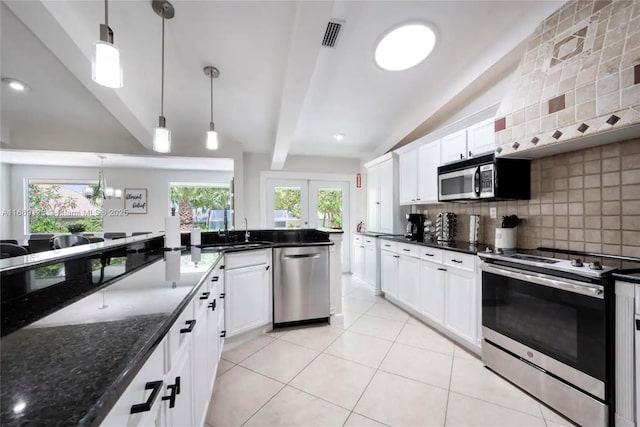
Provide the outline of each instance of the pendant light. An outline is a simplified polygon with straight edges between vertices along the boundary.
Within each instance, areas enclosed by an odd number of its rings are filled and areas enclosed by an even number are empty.
[[[206,148],[212,150],[216,150],[219,148],[218,135],[214,128],[213,115],[213,79],[218,78],[220,74],[219,70],[215,67],[211,66],[206,66],[204,69],[204,74],[210,78],[210,108],[210,118],[209,131],[206,132]]]
[[[110,198],[122,199],[122,189],[116,188],[111,187],[107,185],[106,176],[103,169],[103,163],[106,156],[102,155],[99,155],[100,161],[100,167],[97,186],[95,186],[95,192],[94,187],[88,186],[83,189],[83,195],[89,199],[93,199],[95,193],[97,200],[112,199]]]
[[[156,14],[162,17],[162,43],[161,66],[161,112],[159,118],[159,125],[154,129],[153,144],[153,150],[157,152],[168,153],[171,151],[171,132],[166,127],[166,120],[164,116],[163,106],[164,102],[164,63],[165,41],[165,19],[173,19],[175,12],[173,7],[168,1],[162,0],[152,0],[152,7]]]
[[[112,29],[108,25],[108,0],[104,0],[105,12],[105,23],[100,25],[100,39],[94,43],[95,48],[92,60],[92,80],[103,86],[111,88],[119,88],[123,86],[123,82],[122,69],[120,61],[120,54],[118,49],[113,43],[114,38]]]

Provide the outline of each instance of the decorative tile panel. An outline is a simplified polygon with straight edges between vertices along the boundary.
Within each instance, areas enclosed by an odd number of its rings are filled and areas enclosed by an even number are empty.
[[[513,151],[513,142],[519,142],[521,151],[548,144],[554,144],[611,129],[640,123],[637,114],[640,108],[640,2],[627,0],[593,1],[571,0],[540,24],[529,38],[526,51],[522,58],[510,87],[497,113],[502,118],[495,123],[497,145],[503,146],[502,156]],[[608,122],[613,114],[619,120],[612,124]],[[538,138],[535,144],[528,142]],[[553,137],[559,131],[561,136]]]

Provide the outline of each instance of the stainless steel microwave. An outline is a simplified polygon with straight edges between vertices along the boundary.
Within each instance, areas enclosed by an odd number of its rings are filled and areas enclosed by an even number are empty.
[[[508,200],[530,200],[531,188],[530,160],[522,159],[495,158],[493,154],[465,160],[438,167],[438,201]]]

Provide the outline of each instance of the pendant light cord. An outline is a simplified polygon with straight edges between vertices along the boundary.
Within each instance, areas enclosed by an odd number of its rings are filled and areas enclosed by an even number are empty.
[[[211,95],[210,99],[211,115],[210,122],[213,123],[213,70],[211,70],[210,77],[210,87]]]
[[[165,13],[163,10],[162,17],[162,43],[161,66],[161,116],[164,117],[163,109],[164,93],[164,63],[165,41]]]
[[[105,26],[108,27],[108,0],[105,0]]]

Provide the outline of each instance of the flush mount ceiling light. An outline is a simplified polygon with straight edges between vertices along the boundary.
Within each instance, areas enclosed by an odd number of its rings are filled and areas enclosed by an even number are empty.
[[[83,195],[88,199],[92,199],[99,204],[105,199],[109,199],[113,198],[120,199],[122,198],[122,189],[110,187],[107,185],[106,178],[103,168],[103,163],[106,156],[99,155],[100,161],[100,167],[97,185],[92,185],[88,186],[83,189]]]
[[[215,67],[211,66],[207,66],[203,68],[204,74],[210,78],[210,90],[211,94],[210,101],[210,118],[209,131],[206,132],[206,148],[212,150],[217,150],[219,146],[218,138],[218,134],[215,130],[213,119],[213,79],[218,78],[220,74],[219,70]]]
[[[342,133],[337,133],[333,135],[333,138],[337,141],[342,141],[344,139],[345,135]]]
[[[8,87],[17,92],[24,92],[28,90],[29,88],[26,84],[16,79],[10,78],[2,78],[2,82],[6,84]]]
[[[161,66],[161,112],[159,118],[159,125],[154,129],[153,144],[153,150],[162,153],[169,153],[171,150],[171,132],[166,127],[166,120],[163,113],[164,93],[164,68],[165,34],[165,20],[174,18],[175,12],[173,7],[168,1],[160,0],[152,0],[152,7],[154,12],[162,17],[162,43]]]
[[[92,80],[103,86],[111,88],[119,88],[123,86],[123,82],[122,69],[120,61],[120,54],[118,49],[113,43],[114,37],[112,29],[108,25],[108,1],[105,0],[104,4],[105,8],[105,23],[100,25],[100,39],[94,43],[95,48],[92,60]]]
[[[385,70],[392,71],[399,71],[408,69],[417,65],[425,59],[430,54],[434,47],[435,43],[435,34],[429,27],[423,24],[414,23],[402,26],[394,29],[385,34],[378,43],[375,52],[375,61],[378,66]]]

